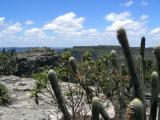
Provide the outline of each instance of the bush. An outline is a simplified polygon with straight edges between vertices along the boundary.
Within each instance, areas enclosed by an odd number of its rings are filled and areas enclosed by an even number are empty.
[[[5,85],[4,85],[0,83],[0,105],[5,105],[9,103],[9,96],[8,91]]]

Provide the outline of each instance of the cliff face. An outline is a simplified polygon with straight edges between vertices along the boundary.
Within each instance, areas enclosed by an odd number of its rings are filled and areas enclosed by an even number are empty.
[[[41,71],[47,67],[49,68],[53,68],[56,64],[58,61],[59,63],[59,58],[58,54],[57,54],[52,50],[37,50],[35,51],[30,51],[17,54],[18,70],[16,73],[16,75],[21,76],[25,75],[23,76],[31,77],[31,76],[33,73]]]
[[[33,73],[35,73],[41,71],[42,71],[47,68],[53,68],[59,61],[59,55],[60,51],[58,52],[57,50],[56,53],[53,49],[49,48],[33,48],[26,51],[20,52],[16,52],[16,50],[15,49],[11,50],[6,50],[0,51],[0,75],[14,75],[18,76],[31,77]]]

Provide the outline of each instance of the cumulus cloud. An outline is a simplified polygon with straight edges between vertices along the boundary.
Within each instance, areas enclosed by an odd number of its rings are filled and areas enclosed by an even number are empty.
[[[123,6],[128,7],[131,6],[133,4],[133,0],[128,0],[124,3],[120,5]]]
[[[5,17],[0,17],[0,25],[4,23],[5,19]]]
[[[147,0],[142,0],[141,3],[142,6],[147,6],[149,4]]]
[[[141,21],[136,20],[132,18],[131,13],[127,11],[120,13],[111,13],[107,15],[106,14],[106,19],[107,21],[111,21],[112,23],[111,25],[106,27],[106,30],[109,31],[114,31],[121,27],[123,27],[128,30],[133,30],[131,31],[135,30],[133,31],[142,30],[144,27],[145,29],[145,23],[146,21],[145,20],[149,17],[146,15],[142,15],[141,17]]]
[[[145,14],[143,14],[142,16],[141,14],[140,20],[144,20],[148,19],[149,16]]]
[[[154,39],[157,42],[149,42],[149,46],[154,46],[154,43],[157,43],[160,39],[160,27],[154,28],[152,30],[148,29],[147,24],[147,22],[149,18],[149,16],[145,14],[143,14],[137,18],[134,18],[134,17],[131,12],[127,11],[122,12],[116,13],[117,12],[108,13],[105,17],[106,23],[108,23],[104,30],[100,31],[96,28],[85,28],[84,24],[85,20],[85,18],[80,16],[77,16],[74,12],[70,12],[63,15],[61,15],[55,18],[49,22],[41,26],[33,27],[32,27],[31,23],[27,24],[26,25],[26,21],[22,23],[17,22],[13,23],[14,22],[8,22],[4,17],[0,17],[0,45],[2,46],[6,45],[7,46],[13,46],[17,45],[22,46],[64,46],[83,45],[119,45],[117,41],[116,34],[116,30],[121,27],[124,27],[127,31],[127,36],[128,34],[130,44],[134,46],[139,46],[141,37],[146,36],[150,41]],[[30,24],[29,28],[26,26]]]
[[[115,12],[110,13],[107,15],[106,15],[105,19],[110,22],[118,21],[123,20],[130,18],[131,14],[130,12],[126,11],[125,12],[119,13],[113,13]]]
[[[43,27],[44,30],[53,30],[55,32],[59,33],[72,32],[80,30],[83,28],[83,25],[82,25],[84,21],[84,17],[77,17],[75,13],[71,12],[69,13],[67,13],[63,15],[58,17],[52,21],[45,25]]]
[[[26,21],[25,22],[26,25],[31,25],[35,23],[35,22],[31,20],[28,20]]]
[[[160,27],[156,28],[155,28],[151,30],[151,34],[153,34],[160,35]]]
[[[27,29],[24,33],[25,36],[27,37],[31,37],[44,38],[45,36],[45,34],[41,29],[37,28],[30,28],[32,29]]]
[[[106,27],[106,32],[111,33],[109,34],[114,34],[111,36],[116,36],[116,31],[118,28],[122,28],[122,27],[126,29],[127,31],[128,36],[130,41],[132,45],[134,45],[138,46],[140,41],[140,39],[143,35],[147,35],[148,30],[146,26],[148,20],[148,16],[146,15],[144,15],[140,16],[140,19],[135,19],[130,12],[126,11],[125,12],[119,13],[111,13],[107,15],[106,14],[106,19],[107,21],[111,21],[111,24]]]

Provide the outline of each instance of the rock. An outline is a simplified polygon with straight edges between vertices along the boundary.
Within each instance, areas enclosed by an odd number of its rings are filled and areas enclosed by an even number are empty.
[[[39,98],[45,100],[44,102],[40,100],[38,105],[35,104],[34,98],[31,98],[31,91],[35,85],[35,81],[31,78],[22,78],[11,75],[12,76],[5,76],[1,75],[0,78],[0,82],[5,85],[8,89],[11,96],[11,102],[12,103],[7,106],[0,106],[0,120],[56,120],[61,120],[62,114],[59,110],[59,112],[58,117],[59,115],[59,119],[55,116],[57,112],[57,106],[55,106],[55,101],[50,94],[50,93],[45,90],[44,89],[44,94],[39,94]],[[86,115],[87,119],[88,120],[91,118],[91,110],[89,106],[86,102],[86,95],[84,94],[82,98],[79,97],[81,96],[75,95],[73,96],[73,100],[78,103],[81,99],[81,102],[79,105],[80,106],[78,109],[76,114],[80,116],[77,120],[81,120],[82,117],[83,120],[83,116]],[[114,107],[110,101],[108,101],[110,100],[106,98],[102,100],[102,104],[107,107],[105,109],[108,113],[110,118],[113,118],[115,114]],[[60,85],[64,94],[69,91],[68,85],[73,90],[77,90],[78,85],[71,83],[63,82],[59,82]],[[65,96],[68,104],[72,101],[69,99],[69,96]],[[51,104],[49,104],[45,103],[47,102]],[[70,110],[69,112],[72,114]],[[45,97],[48,96],[50,97]]]
[[[37,104],[36,106],[34,99],[30,97],[31,95],[31,91],[34,85],[34,80],[30,78],[22,78],[14,76],[0,76],[0,82],[4,84],[5,84],[9,91],[9,93],[11,96],[11,104],[10,104],[7,106],[0,106],[0,120],[48,120],[49,116],[54,109],[54,106],[49,105],[44,102],[40,101],[38,106]],[[47,102],[47,99],[49,102],[49,99],[45,98]],[[44,99],[44,96],[40,96],[43,97]]]
[[[37,48],[37,49],[24,52],[20,53],[17,54],[18,70],[15,75],[22,76],[31,77],[32,74],[36,72],[42,71],[46,66],[50,66],[48,67],[52,68],[57,64],[55,63],[59,62],[59,57],[57,53],[56,53],[52,50],[48,48],[49,49],[45,48]]]

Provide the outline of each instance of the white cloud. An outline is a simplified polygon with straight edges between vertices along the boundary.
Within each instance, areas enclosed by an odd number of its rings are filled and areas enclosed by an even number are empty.
[[[148,19],[149,16],[144,14],[140,16],[140,20],[144,20]]]
[[[131,14],[130,12],[126,11],[125,12],[119,13],[114,13],[114,12],[107,15],[106,15],[105,19],[108,21],[114,22],[115,21],[125,20],[129,18],[130,18]]]
[[[32,37],[35,38],[33,37],[41,38],[45,37],[45,34],[41,29],[37,28],[30,28],[32,29],[27,29],[24,33],[25,36],[28,37]]]
[[[149,4],[147,0],[142,0],[141,3],[142,6],[147,6]]]
[[[120,5],[123,6],[128,7],[131,6],[133,4],[133,0],[128,0],[124,3]]]
[[[55,32],[59,33],[72,32],[80,30],[83,28],[83,25],[82,25],[84,21],[84,17],[77,17],[75,13],[71,12],[69,13],[67,13],[54,19],[54,20],[43,26],[43,29],[46,30],[53,30]]]
[[[106,21],[108,25],[103,27],[107,28],[101,31],[100,31],[96,28],[85,28],[84,23],[86,18],[77,16],[76,14],[72,12],[61,15],[52,20],[46,24],[45,24],[41,26],[34,27],[30,26],[30,28],[28,28],[26,23],[20,24],[22,23],[17,22],[13,23],[14,22],[8,22],[4,17],[0,17],[1,26],[0,29],[0,40],[1,46],[55,46],[62,46],[85,45],[119,45],[116,36],[116,30],[121,27],[123,27],[127,30],[127,34],[129,39],[130,44],[134,46],[139,46],[141,37],[146,36],[150,41],[148,46],[153,46],[160,41],[160,27],[154,28],[152,30],[148,29],[147,24],[147,22],[149,18],[149,16],[145,14],[143,14],[137,18],[133,18],[135,17],[130,13],[132,12],[124,11],[125,12],[117,13],[113,13],[115,12],[110,13],[105,16]]]
[[[156,28],[155,28],[151,30],[151,34],[155,34],[153,35],[157,34],[158,35],[159,34],[160,36],[160,27]]]
[[[26,25],[31,25],[35,23],[35,22],[31,20],[28,20],[26,21],[25,22]]]
[[[13,34],[21,31],[22,29],[21,24],[18,22],[14,24],[9,26],[6,28],[6,32]]]
[[[147,15],[143,15],[139,18],[141,19],[135,19],[130,12],[124,12],[120,13],[112,13],[107,15],[106,17],[107,19],[105,20],[110,21],[111,21],[111,24],[106,27],[106,33],[108,34],[112,34],[112,38],[113,38],[117,39],[113,36],[117,36],[116,35],[117,28],[118,29],[122,27],[126,29],[127,33],[128,36],[131,43],[132,44],[133,44],[137,46],[139,45],[140,41],[139,41],[142,36],[147,35],[148,30],[146,26],[148,20],[148,16]]]
[[[0,25],[4,23],[5,19],[5,17],[0,17]]]

